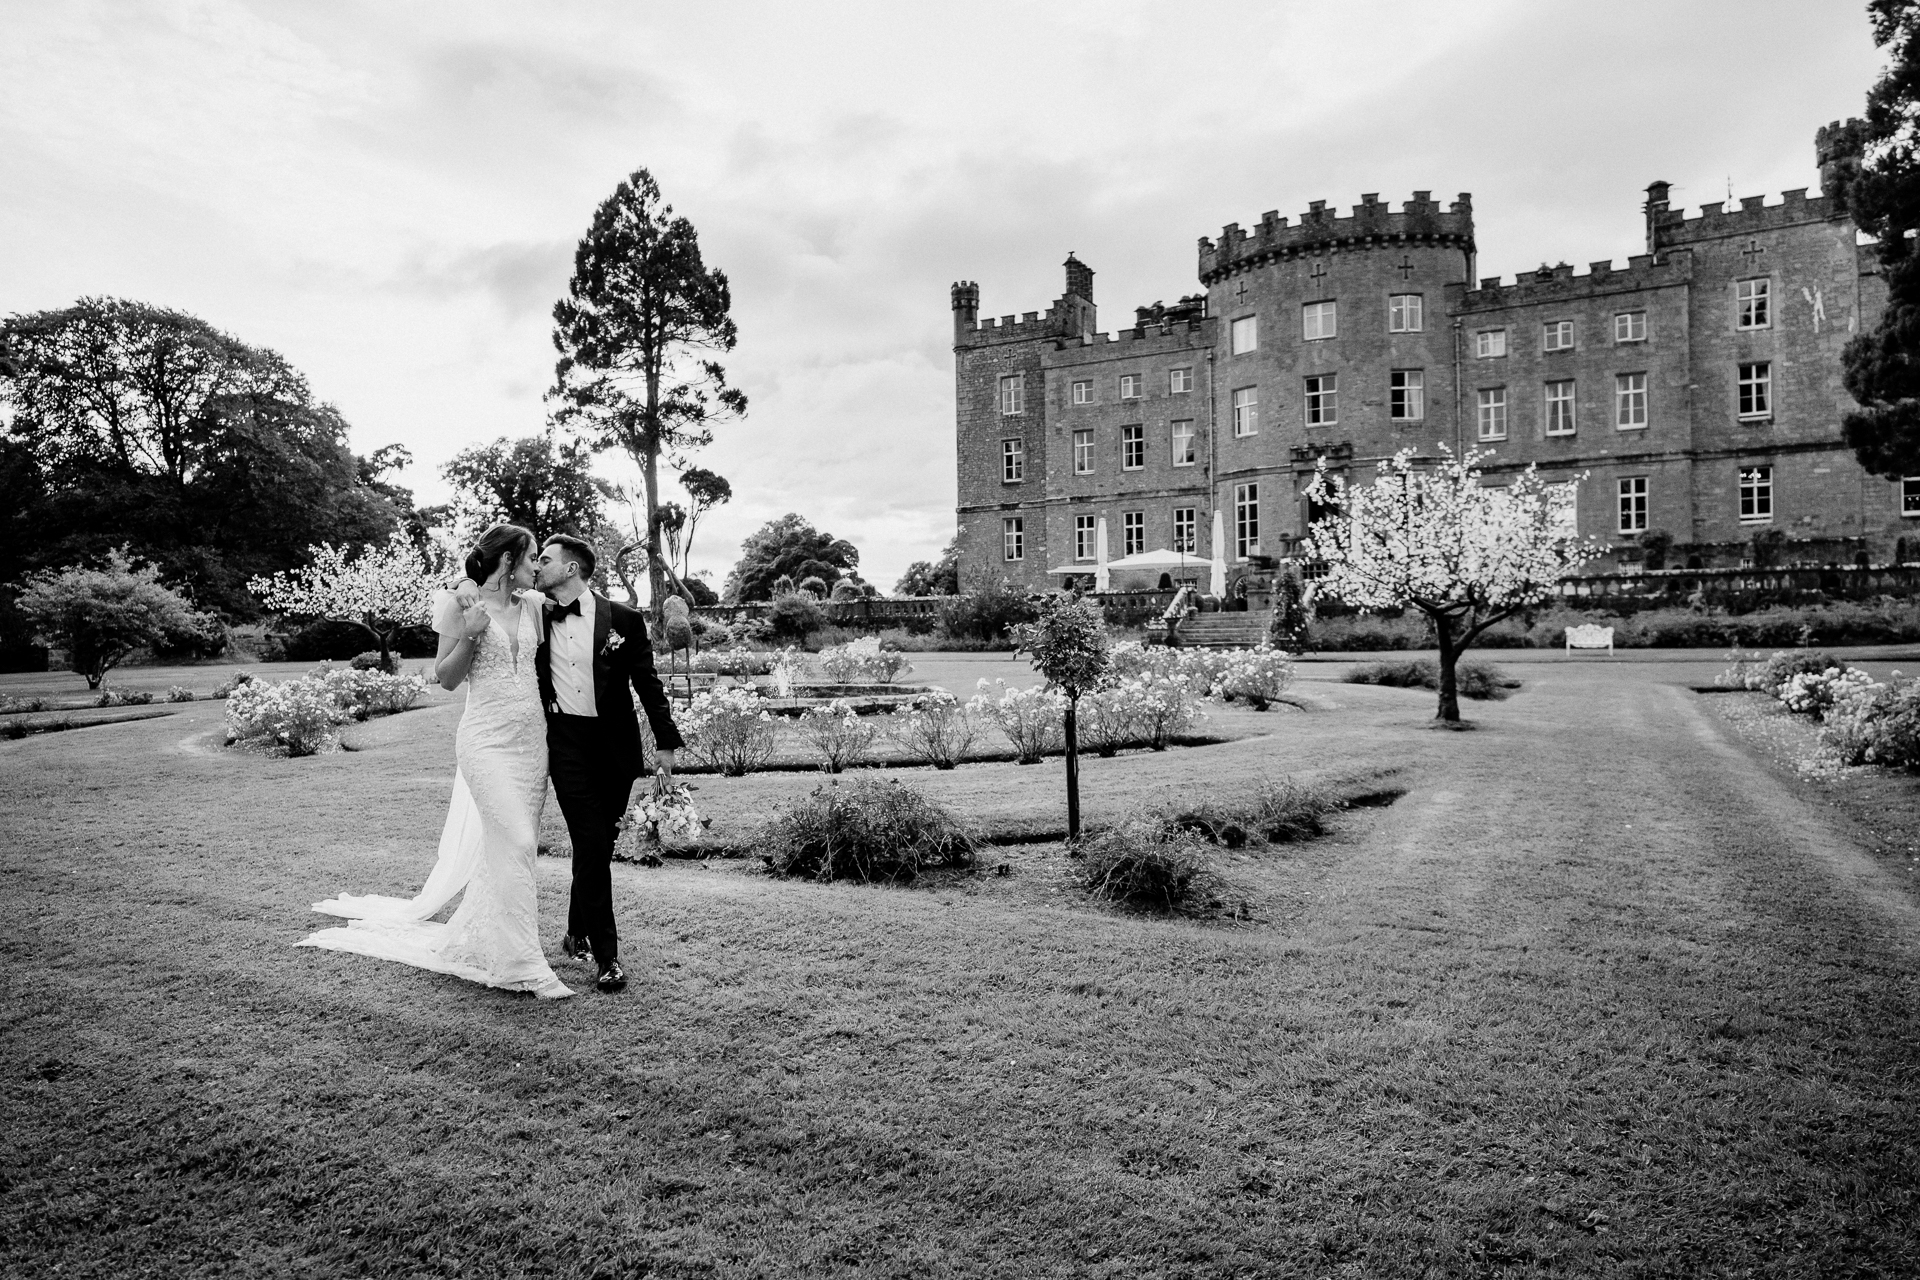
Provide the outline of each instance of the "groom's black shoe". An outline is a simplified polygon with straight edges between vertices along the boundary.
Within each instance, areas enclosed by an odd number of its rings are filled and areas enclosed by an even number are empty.
[[[615,960],[601,967],[595,985],[601,991],[611,993],[620,991],[626,986],[627,980],[624,970]]]
[[[568,958],[578,961],[585,961],[591,958],[591,949],[589,940],[585,937],[565,934],[560,942],[561,950]]]

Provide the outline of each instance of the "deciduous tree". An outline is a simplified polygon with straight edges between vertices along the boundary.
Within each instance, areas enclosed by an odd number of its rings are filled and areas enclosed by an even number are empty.
[[[894,594],[907,596],[955,595],[959,593],[959,538],[957,534],[945,548],[939,560],[934,562],[918,561],[911,564],[896,585]]]
[[[391,649],[401,630],[428,622],[432,591],[447,581],[451,567],[435,543],[422,549],[403,531],[396,531],[385,544],[363,546],[358,549],[324,544],[310,548],[312,560],[306,567],[254,579],[248,584],[268,609],[299,617],[344,621],[362,626],[377,643],[384,668],[391,668]]]
[[[750,603],[773,598],[777,579],[787,577],[797,581],[812,575],[831,585],[842,577],[858,574],[859,553],[851,543],[817,529],[797,513],[790,513],[763,526],[742,544],[741,557],[727,579],[723,595],[731,603]]]
[[[1045,597],[1039,602],[1037,620],[1015,628],[1016,652],[1025,652],[1051,688],[1067,699],[1064,719],[1064,745],[1069,837],[1076,840],[1081,832],[1077,760],[1077,705],[1080,698],[1100,687],[1113,668],[1110,641],[1100,605],[1092,600],[1063,593]]]
[[[196,611],[187,600],[161,582],[159,567],[133,559],[123,547],[109,551],[102,568],[72,567],[31,577],[23,584],[16,605],[46,642],[64,650],[71,670],[84,676],[90,689],[97,689],[111,668],[142,647],[166,643],[183,644],[203,639],[218,626],[217,620]]]
[[[1477,464],[1492,454],[1473,451],[1458,459],[1447,450],[1438,464],[1422,467],[1408,448],[1381,462],[1373,484],[1353,487],[1328,472],[1324,458],[1305,494],[1310,502],[1332,508],[1335,513],[1312,524],[1301,555],[1324,568],[1316,589],[1364,610],[1412,607],[1426,616],[1435,630],[1440,670],[1438,721],[1460,723],[1455,671],[1459,655],[1491,625],[1551,596],[1559,579],[1600,551],[1599,546],[1571,535],[1561,522],[1562,495],[1530,466],[1506,486],[1486,485]]]
[[[592,539],[607,528],[604,503],[615,493],[611,485],[591,473],[592,453],[580,442],[557,443],[550,435],[543,434],[514,439],[503,438],[462,450],[440,469],[455,492],[449,511],[460,541],[472,542],[489,526],[502,522],[520,525],[542,537],[561,532]]]

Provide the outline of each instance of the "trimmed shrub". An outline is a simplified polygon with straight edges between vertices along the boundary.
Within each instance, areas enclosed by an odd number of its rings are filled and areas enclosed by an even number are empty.
[[[1164,815],[1137,815],[1083,840],[1073,852],[1084,859],[1080,883],[1092,895],[1130,908],[1166,913],[1200,914],[1221,906],[1230,886],[1210,866],[1207,854],[1208,842],[1200,835],[1172,824]]]
[[[943,688],[913,698],[906,707],[889,715],[888,732],[893,739],[910,758],[942,770],[954,768],[971,748],[978,736],[978,724],[971,708]]]
[[[120,689],[103,688],[93,702],[95,706],[104,708],[111,707],[145,705],[152,703],[155,697],[151,692]]]
[[[796,640],[803,640],[824,624],[824,616],[815,597],[803,591],[796,591],[778,596],[773,600],[766,620],[774,637]]]
[[[1037,764],[1048,752],[1060,749],[1063,743],[1064,719],[1067,703],[1065,696],[1038,686],[1025,689],[1009,688],[1003,679],[992,682],[983,679],[978,682],[980,692],[968,703],[973,713],[999,727],[1014,747],[1019,764]]]
[[[807,708],[799,717],[798,730],[818,757],[825,772],[835,774],[867,760],[879,735],[879,726],[864,719],[844,699],[835,699],[828,706]]]
[[[861,779],[823,785],[783,808],[759,834],[755,843],[771,874],[825,881],[891,882],[910,881],[930,867],[971,867],[977,854],[977,840],[952,811],[899,782]]]
[[[1438,662],[1428,659],[1369,663],[1358,666],[1344,677],[1345,682],[1436,690],[1440,687]],[[1456,691],[1459,696],[1479,700],[1504,699],[1508,690],[1519,687],[1519,681],[1508,678],[1491,665],[1461,660],[1455,667]]]
[[[821,577],[810,575],[801,579],[797,585],[799,591],[810,595],[816,599],[825,599],[828,593],[827,583]]]
[[[686,712],[677,717],[690,754],[728,776],[741,776],[765,765],[774,752],[775,727],[759,696],[743,688],[721,688],[697,694]]]
[[[191,689],[180,685],[173,685],[168,688],[165,694],[165,701],[169,703],[181,703],[195,700],[195,695]]]

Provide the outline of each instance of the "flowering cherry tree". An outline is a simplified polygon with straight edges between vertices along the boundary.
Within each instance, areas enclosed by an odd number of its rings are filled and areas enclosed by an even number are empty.
[[[363,627],[376,641],[384,667],[392,669],[392,644],[403,629],[430,621],[430,592],[444,585],[446,570],[437,547],[424,551],[397,529],[385,544],[369,544],[357,550],[325,543],[309,548],[313,561],[303,568],[252,579],[247,586],[268,609],[287,614],[349,622]]]
[[[1506,486],[1484,485],[1476,465],[1492,454],[1473,450],[1457,459],[1448,450],[1438,466],[1417,468],[1411,448],[1379,463],[1377,479],[1369,486],[1351,486],[1326,471],[1324,459],[1306,494],[1310,501],[1333,509],[1334,515],[1314,522],[1303,545],[1303,556],[1326,566],[1317,591],[1365,610],[1411,607],[1426,615],[1436,632],[1440,673],[1438,720],[1451,725],[1460,721],[1455,675],[1458,656],[1490,626],[1550,597],[1560,578],[1601,551],[1597,544],[1574,537],[1564,524],[1564,489],[1543,480],[1532,465]]]

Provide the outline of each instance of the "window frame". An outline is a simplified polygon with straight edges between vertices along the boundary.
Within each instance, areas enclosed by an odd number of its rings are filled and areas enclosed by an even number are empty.
[[[1258,313],[1240,316],[1232,319],[1229,325],[1229,353],[1235,356],[1254,353],[1259,350]],[[1243,336],[1248,339],[1243,346]]]
[[[1772,398],[1771,360],[1736,362],[1735,407],[1738,420],[1747,422],[1771,420],[1773,416]],[[1749,370],[1758,371],[1750,375]]]
[[[1475,359],[1498,359],[1507,357],[1510,349],[1508,328],[1502,327],[1478,330],[1475,334]],[[1493,345],[1492,339],[1498,339],[1498,351],[1483,349]]]
[[[1020,562],[1024,560],[1024,517],[1003,517],[1003,562]]]
[[[1424,422],[1424,369],[1395,369],[1390,371],[1389,392],[1389,421],[1400,423]]]
[[[1145,510],[1137,510],[1122,512],[1122,557],[1144,552],[1146,548],[1145,517]]]
[[[1142,398],[1142,376],[1138,374],[1122,374],[1119,379],[1119,396],[1120,400],[1138,399]]]
[[[1389,294],[1389,333],[1413,333],[1424,332],[1424,309],[1423,294],[1418,293]]]
[[[1076,379],[1071,381],[1071,392],[1070,403],[1075,406],[1088,405],[1095,403],[1093,390],[1094,384],[1092,379]]]
[[[1303,421],[1306,427],[1332,426],[1338,424],[1338,371],[1304,376]]]
[[[1616,345],[1648,342],[1647,327],[1648,312],[1644,309],[1614,313],[1613,340]],[[1635,334],[1631,332],[1634,319],[1638,319],[1639,332]],[[1621,330],[1623,321],[1627,323],[1628,333],[1623,337]]]
[[[1646,371],[1631,371],[1615,374],[1615,426],[1618,431],[1635,431],[1648,429],[1650,422],[1650,402]],[[1639,416],[1638,421],[1625,420],[1636,405]],[[1628,379],[1639,379],[1637,386],[1628,385]]]
[[[1189,467],[1197,465],[1197,453],[1195,423],[1193,419],[1178,419],[1170,421],[1169,448],[1173,467]],[[1185,457],[1183,461],[1179,443],[1184,438],[1186,444]],[[1183,436],[1180,431],[1182,427],[1187,428]]]
[[[1074,563],[1093,563],[1097,556],[1097,540],[1098,516],[1090,514],[1076,514],[1074,518]],[[1083,544],[1086,551],[1082,555]]]
[[[1735,330],[1743,332],[1771,329],[1771,275],[1764,275],[1735,281]]]
[[[1260,545],[1259,516],[1259,481],[1237,482],[1233,490],[1235,554],[1236,561],[1243,562],[1250,558],[1252,548]]]
[[[1197,507],[1193,506],[1173,507],[1171,515],[1172,543],[1170,549],[1178,553],[1197,555]]]
[[[1024,483],[1024,470],[1025,460],[1024,437],[1002,438],[1002,485]]]
[[[1573,350],[1575,346],[1573,321],[1569,319],[1542,322],[1542,352],[1547,353]],[[1564,342],[1555,340],[1564,337]]]
[[[1024,374],[1000,375],[998,382],[999,388],[998,403],[1001,416],[1024,416]]]
[[[1230,396],[1232,430],[1235,438],[1247,438],[1258,434],[1258,390],[1257,383],[1232,389]],[[1242,401],[1243,393],[1247,398]]]
[[[1502,441],[1508,439],[1509,423],[1509,401],[1507,385],[1476,389],[1476,440],[1485,442]],[[1498,434],[1490,434],[1488,430],[1489,409],[1498,409]]]
[[[1900,479],[1899,505],[1901,518],[1920,518],[1920,476],[1907,476]]]
[[[1617,497],[1616,522],[1617,532],[1621,534],[1635,534],[1645,532],[1650,526],[1650,477],[1645,475],[1617,477],[1616,493]]]
[[[1146,469],[1146,446],[1144,424],[1126,424],[1121,427],[1122,471],[1137,471]]]
[[[1543,435],[1553,437],[1563,437],[1577,434],[1577,379],[1568,378],[1547,380],[1544,385],[1543,414]],[[1562,404],[1566,405],[1564,413],[1564,427],[1556,429],[1554,421],[1562,416],[1556,409]],[[1555,388],[1567,388],[1565,396],[1555,396]]]
[[[1169,395],[1190,394],[1193,389],[1193,366],[1169,368]]]
[[[1310,342],[1330,340],[1338,337],[1337,299],[1325,299],[1301,304],[1302,340]],[[1320,325],[1322,332],[1309,332],[1309,318]]]
[[[1769,463],[1739,468],[1737,472],[1738,521],[1744,525],[1769,524],[1773,522],[1775,506],[1774,500],[1773,465]],[[1764,505],[1764,513],[1758,509]]]
[[[1090,475],[1095,473],[1094,450],[1094,431],[1090,428],[1081,428],[1073,430],[1071,438],[1073,475]]]

